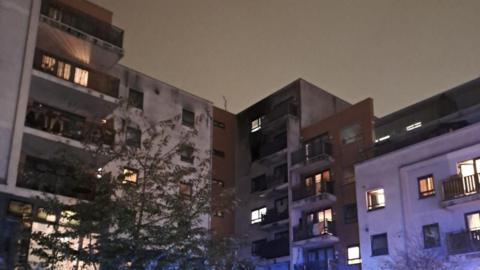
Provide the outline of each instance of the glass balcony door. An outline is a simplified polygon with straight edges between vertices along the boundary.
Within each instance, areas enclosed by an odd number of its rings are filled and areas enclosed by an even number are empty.
[[[306,260],[307,264],[307,269],[309,269],[328,270],[329,268],[330,262],[334,260],[334,249],[333,247],[329,247],[327,248],[317,249],[308,251],[307,254]]]

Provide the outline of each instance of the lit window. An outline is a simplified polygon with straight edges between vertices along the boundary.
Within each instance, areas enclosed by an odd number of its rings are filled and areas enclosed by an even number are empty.
[[[186,126],[193,127],[194,125],[195,116],[194,112],[184,109],[183,108],[182,115],[182,124]]]
[[[440,239],[439,226],[437,222],[436,224],[432,224],[423,226],[424,248],[431,248],[440,246]]]
[[[410,125],[405,128],[407,130],[405,131],[410,131],[420,127],[422,126],[422,122],[418,122],[414,123]]]
[[[264,215],[266,215],[267,209],[266,207],[262,207],[251,211],[251,224],[255,224],[261,222]]]
[[[88,71],[77,67],[75,69],[74,82],[83,86],[87,86],[88,84]]]
[[[418,182],[419,196],[421,198],[423,198],[435,195],[435,193],[434,180],[432,175],[428,175],[430,176],[426,176],[418,178]]]
[[[390,135],[386,135],[386,136],[381,137],[375,140],[375,143],[377,143],[390,139]]]
[[[129,182],[132,183],[137,183],[138,177],[138,170],[137,170],[130,168],[125,167],[123,172],[124,176],[124,180],[123,183]]]
[[[8,213],[14,216],[22,217],[26,217],[31,215],[32,214],[32,210],[33,208],[31,204],[19,201],[13,200],[12,199],[9,203],[8,208]]]
[[[52,213],[50,213],[44,208],[38,208],[37,213],[37,218],[44,221],[48,222],[52,222],[52,223],[56,221],[56,215]]]
[[[264,117],[260,117],[252,121],[251,122],[251,133],[255,132],[261,129],[262,125],[262,118]]]
[[[375,235],[371,236],[371,240],[372,256],[374,256],[385,255],[389,253],[388,248],[388,243],[387,234],[385,233],[383,234]]]
[[[341,129],[340,134],[340,136],[342,144],[348,144],[356,141],[360,139],[361,137],[361,126],[357,123],[353,124],[345,127]]]
[[[55,58],[45,55],[43,55],[42,58],[41,68],[44,70],[52,72],[54,72],[55,68],[56,61]]]
[[[142,92],[132,89],[129,90],[128,103],[129,105],[139,109],[143,110],[144,95],[143,92]]]
[[[182,196],[191,197],[192,195],[192,185],[190,184],[184,183],[180,183],[179,189]]]
[[[58,62],[57,71],[57,76],[65,80],[70,80],[71,69],[71,65],[60,61]]]
[[[381,208],[385,207],[385,199],[384,190],[385,189],[382,188],[373,190],[367,192],[367,204],[368,210],[372,210]]]
[[[76,219],[76,213],[72,211],[66,210],[61,212],[59,223],[62,225],[78,225],[80,220]]]
[[[476,213],[471,213],[466,215],[466,217],[468,229],[471,232],[476,232],[477,235],[478,235],[478,232],[480,232],[480,212],[474,212]],[[478,236],[477,236],[473,236],[477,238],[478,240]]]
[[[348,263],[349,265],[362,263],[361,262],[360,249],[360,248],[357,244],[356,246],[352,246],[348,247],[347,251],[348,259]]]

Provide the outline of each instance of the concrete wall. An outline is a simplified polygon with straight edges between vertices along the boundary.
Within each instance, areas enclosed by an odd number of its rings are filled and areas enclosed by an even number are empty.
[[[470,212],[480,210],[478,201],[459,204],[453,207],[445,208],[440,207],[441,195],[441,182],[448,177],[457,173],[456,163],[465,160],[480,156],[480,138],[477,134],[480,130],[480,125],[476,124],[396,151],[364,162],[355,166],[360,239],[363,264],[363,269],[376,269],[389,258],[395,258],[416,246],[423,247],[422,226],[434,223],[439,223],[442,245],[437,251],[441,254],[445,255],[446,244],[445,233],[465,229],[464,214]],[[377,188],[385,188],[386,208],[368,212],[366,206],[366,191]],[[371,257],[371,235],[388,233],[389,255]],[[433,174],[435,185],[436,195],[423,199],[419,199],[418,192],[418,177]],[[461,269],[475,269],[465,263]],[[472,258],[470,263],[480,263]]]

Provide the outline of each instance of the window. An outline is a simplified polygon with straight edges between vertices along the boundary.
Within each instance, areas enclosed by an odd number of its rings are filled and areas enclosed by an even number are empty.
[[[347,254],[348,258],[347,260],[349,265],[357,264],[361,263],[360,247],[357,245],[353,246],[351,246],[347,248]]]
[[[261,129],[262,125],[262,121],[263,117],[264,116],[257,118],[252,121],[251,122],[251,133],[253,133]]]
[[[388,253],[388,242],[387,235],[385,232],[384,234],[374,235],[371,236],[371,240],[372,256],[376,256],[389,254]]]
[[[193,147],[187,145],[183,145],[181,148],[180,153],[180,157],[181,161],[187,162],[189,163],[193,163],[194,159],[193,153],[194,151]]]
[[[437,247],[441,245],[440,239],[439,226],[437,222],[436,224],[432,224],[423,226],[423,228],[424,248],[430,248]]]
[[[214,211],[213,215],[215,216],[213,217],[218,217],[223,218],[224,216],[224,212],[219,210],[215,211]]]
[[[42,55],[42,57],[41,68],[46,71],[50,72],[54,72],[55,70],[55,66],[56,62],[55,58],[46,55]]]
[[[251,180],[251,192],[257,192],[262,191],[267,189],[266,175],[262,175],[257,177],[256,177]]]
[[[138,91],[134,89],[130,88],[129,90],[128,103],[130,106],[143,110],[144,95],[143,92]]]
[[[70,80],[71,69],[71,65],[63,62],[62,61],[58,61],[57,70],[57,76],[65,80]]]
[[[470,213],[466,215],[466,217],[467,227],[470,232],[479,232],[480,230],[480,212],[476,212],[474,213]],[[478,238],[479,236],[474,237],[478,240]]]
[[[56,222],[56,216],[55,214],[48,211],[44,208],[38,208],[37,213],[37,217],[38,219],[46,222],[50,222],[52,223]]]
[[[289,231],[283,231],[279,232],[276,232],[274,235],[274,239],[289,239]]]
[[[126,144],[129,146],[139,148],[141,145],[141,132],[139,129],[128,127],[126,131]]]
[[[123,183],[127,183],[128,182],[133,183],[137,183],[138,177],[138,170],[130,168],[125,167],[123,171],[124,176],[124,180]]]
[[[414,123],[410,125],[405,128],[407,130],[405,131],[410,131],[420,127],[422,126],[422,122],[418,122]]]
[[[212,183],[217,186],[222,187],[224,187],[224,182],[222,180],[216,179],[212,179]]]
[[[267,209],[266,207],[260,207],[262,208],[255,209],[251,211],[251,224],[255,224],[261,222],[264,215],[266,215]]]
[[[187,183],[180,183],[180,193],[182,196],[191,197],[192,195],[192,185]]]
[[[266,239],[260,239],[262,240],[253,241],[252,244],[252,248],[251,252],[253,256],[259,256],[262,248],[265,245],[267,241]]]
[[[273,175],[276,181],[278,181],[281,183],[287,183],[288,181],[288,169],[287,164],[282,164],[277,166],[275,166],[273,171]]]
[[[304,180],[304,184],[306,188],[311,187],[313,184],[315,189],[315,194],[326,193],[326,192],[331,193],[333,193],[332,184],[331,186],[330,179],[331,181],[330,175],[330,171],[329,169],[320,172],[314,175],[307,177]]]
[[[213,121],[214,127],[215,127],[223,129],[225,129],[225,124],[222,122],[215,120]]]
[[[83,86],[87,86],[88,84],[88,78],[89,72],[86,70],[76,67],[75,66],[74,82]]]
[[[19,217],[27,217],[31,215],[32,213],[32,208],[33,210],[32,204],[31,204],[24,202],[13,200],[12,199],[9,203],[8,208],[8,213],[11,215]]]
[[[351,203],[353,204],[348,204],[344,206],[344,223],[347,224],[356,223],[357,221],[357,204],[355,203]]]
[[[345,127],[341,129],[340,134],[340,138],[343,145],[348,144],[356,141],[360,139],[361,139],[361,128],[360,124],[356,123]]]
[[[213,149],[213,155],[215,156],[224,158],[225,156],[225,152],[215,149]]]
[[[194,126],[194,122],[195,118],[194,112],[184,109],[183,108],[182,115],[182,124],[186,126],[192,127]]]
[[[434,196],[435,194],[434,180],[432,175],[427,175],[429,176],[426,176],[418,178],[418,182],[419,198],[425,198],[430,196]]]
[[[280,214],[285,212],[288,211],[288,197],[282,197],[284,198],[276,199],[275,202],[275,206],[276,212]]]
[[[59,223],[62,225],[78,225],[79,223],[79,221],[77,217],[77,213],[74,212],[69,210],[64,210],[66,211],[62,211],[61,210]]]
[[[367,206],[369,211],[372,210],[383,208],[385,207],[385,198],[384,191],[383,187],[378,189],[372,190],[367,192]]]

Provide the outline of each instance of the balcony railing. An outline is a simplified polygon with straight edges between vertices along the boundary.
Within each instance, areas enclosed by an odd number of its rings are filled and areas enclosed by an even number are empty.
[[[332,155],[332,146],[330,142],[321,141],[323,142],[318,142],[310,144],[308,148],[308,152],[306,151],[306,147],[304,146],[299,149],[291,154],[291,160],[293,165],[300,163],[307,163],[322,159],[326,159]]]
[[[302,264],[297,264],[294,266],[294,270],[330,270],[334,269],[330,266],[334,264],[333,263],[326,261],[315,261],[311,262],[307,262]]]
[[[261,146],[260,149],[259,154],[259,158],[262,158],[271,155],[284,149],[287,147],[287,143],[286,139],[280,139],[269,142],[268,142]]]
[[[295,201],[314,196],[325,193],[333,194],[334,192],[334,181],[321,181],[321,182],[313,184],[309,186],[305,186],[303,183],[299,185],[292,187],[293,202],[294,201]]]
[[[41,14],[55,21],[57,21],[63,24],[71,27],[82,32],[100,39],[120,48],[123,46],[123,30],[120,29],[108,23],[95,18],[87,14],[63,4],[61,2],[53,0],[42,0]]]
[[[476,230],[474,231],[461,231],[457,232],[447,233],[447,247],[449,255],[454,255],[480,251],[480,230]]]
[[[98,143],[100,142],[106,145],[113,145],[114,141],[114,131],[106,126],[106,124],[99,124],[85,121],[85,118],[71,113],[60,110],[35,102],[28,107],[25,125],[29,127],[67,138],[83,142],[91,142]]]
[[[82,199],[92,199],[95,182],[95,177],[94,173],[86,173],[85,170],[76,169],[71,166],[52,161],[42,159],[30,156],[26,156],[24,162],[21,162],[19,169],[19,178],[17,182],[17,186],[34,190]]]
[[[335,225],[335,221],[321,221],[323,222],[313,223],[301,224],[294,227],[293,231],[294,235],[294,241],[299,241],[312,238],[319,236],[326,235],[336,235]]]
[[[288,209],[280,213],[275,209],[268,209],[266,215],[263,215],[262,218],[261,225],[265,225],[269,224],[283,220],[288,219],[289,216]]]
[[[100,93],[113,97],[118,98],[119,84],[120,80],[105,74],[85,68],[53,55],[44,52],[40,50],[36,50],[33,66],[36,70],[55,76],[59,78],[94,90]]]
[[[282,257],[290,255],[289,254],[289,239],[285,237],[286,238],[281,238],[274,240],[266,242],[260,247],[257,253],[259,257],[270,259]]]
[[[480,174],[476,174],[474,175],[465,176],[459,175],[455,175],[446,180],[442,183],[443,191],[443,201],[451,200],[468,196],[480,193]]]
[[[267,126],[281,117],[289,115],[296,116],[298,115],[298,108],[295,104],[289,103],[285,103],[276,107],[266,115],[263,121],[264,125]]]

